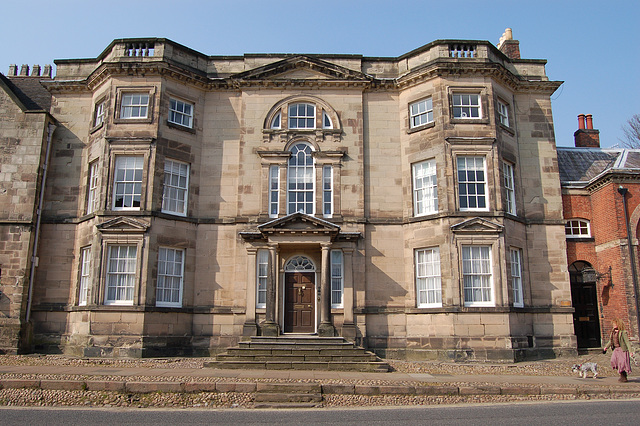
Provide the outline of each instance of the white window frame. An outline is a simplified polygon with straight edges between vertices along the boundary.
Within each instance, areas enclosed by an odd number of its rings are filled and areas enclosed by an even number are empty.
[[[508,104],[500,100],[497,100],[497,114],[499,122],[499,123],[503,125],[503,126],[510,127],[509,120],[509,108]]]
[[[121,96],[120,109],[120,113],[119,118],[125,120],[132,120],[145,119],[149,118],[150,96],[149,92],[123,92]]]
[[[256,308],[261,309],[266,308],[267,284],[269,269],[269,251],[266,249],[258,249],[256,256]]]
[[[311,215],[315,215],[315,161],[313,155],[313,148],[307,143],[300,142],[291,147],[291,157],[289,158],[287,172],[287,214],[299,212]],[[311,159],[311,164],[298,165],[298,155],[301,151],[305,151],[305,161],[307,157]],[[302,201],[298,200],[300,194],[303,194]],[[299,149],[304,145],[305,149]],[[300,206],[304,207],[301,210]]]
[[[576,238],[591,238],[590,227],[590,221],[583,219],[568,219],[565,224],[565,234],[567,239]]]
[[[503,162],[503,180],[505,191],[505,202],[506,212],[513,215],[517,214],[516,206],[515,191],[514,166],[513,164],[507,162]]]
[[[158,256],[156,294],[156,306],[161,307],[182,307],[184,276],[185,250],[168,247],[158,247]],[[169,295],[169,300],[164,296]]]
[[[420,127],[427,124],[434,122],[433,113],[433,104],[432,97],[428,97],[419,101],[411,103],[409,106],[410,118],[410,127],[411,129]]]
[[[288,109],[288,129],[316,129],[316,105],[308,102],[299,102],[295,103],[289,104]],[[300,108],[304,106],[304,110],[302,113]]]
[[[96,104],[94,114],[94,118],[93,127],[97,127],[103,124],[105,119],[106,111],[106,100],[102,100]]]
[[[414,216],[422,216],[438,212],[438,198],[437,175],[436,163],[435,158],[417,163],[412,165],[413,185],[413,200]]]
[[[125,211],[128,210],[141,210],[142,204],[142,185],[144,177],[144,156],[140,155],[117,155],[115,159],[113,189],[112,209]],[[117,206],[119,196],[123,199],[121,206]],[[134,206],[137,197],[139,206]],[[126,201],[130,201],[130,205],[126,205]],[[122,176],[121,171],[124,173]]]
[[[133,305],[135,294],[137,279],[137,262],[138,246],[127,244],[115,244],[107,246],[108,253],[107,257],[104,305]],[[118,295],[118,293],[124,293],[124,295]],[[126,250],[126,254],[121,252]],[[113,291],[113,294],[109,294]]]
[[[510,248],[511,266],[512,291],[513,297],[513,307],[524,307],[523,294],[522,254],[522,250],[517,248]]]
[[[495,306],[493,275],[492,251],[490,245],[462,245],[461,250],[464,306]]]
[[[281,122],[282,112],[280,111],[278,111],[274,116],[270,124],[270,129],[277,130],[277,129],[281,129]]]
[[[331,308],[343,308],[344,278],[344,256],[342,250],[331,250],[330,254],[331,258]]]
[[[322,115],[322,128],[325,129],[333,129],[333,123],[330,116],[323,110]]]
[[[269,216],[271,218],[277,218],[279,214],[279,207],[280,185],[280,167],[277,165],[271,165],[269,168],[269,202],[268,200]]]
[[[330,165],[323,165],[323,201],[323,215],[325,218],[329,218],[333,217],[334,210],[333,209],[333,167]]]
[[[489,211],[489,198],[487,190],[487,179],[486,160],[485,156],[469,155],[461,155],[456,158],[458,197],[459,207],[460,211]],[[480,201],[484,201],[484,206],[479,207]],[[469,179],[471,171],[473,174],[473,179]],[[481,166],[477,165],[479,160],[481,161]],[[469,207],[471,203],[476,205],[473,207]],[[478,174],[482,172],[481,179]],[[470,160],[473,160],[473,164],[470,164]],[[464,166],[461,167],[464,162]]]
[[[86,214],[90,214],[96,211],[98,207],[98,191],[99,185],[98,161],[96,160],[89,164],[88,188],[87,195],[87,199]]]
[[[432,248],[415,249],[415,274],[416,296],[416,304],[417,308],[427,308],[442,307],[442,291],[440,261],[439,248],[436,247]]]
[[[190,168],[189,164],[175,160],[165,159],[163,187],[162,212],[186,217],[187,213],[189,180]]]
[[[477,93],[453,92],[452,97],[453,119],[470,120],[483,119],[482,103],[481,94]],[[473,111],[477,111],[477,116],[473,116]]]
[[[86,306],[88,302],[88,291],[91,284],[91,247],[87,246],[82,248],[80,254],[80,277],[78,289],[78,306]]]
[[[190,102],[183,101],[176,98],[171,97],[169,103],[169,107],[168,122],[174,124],[185,127],[190,129],[193,128],[194,104]]]

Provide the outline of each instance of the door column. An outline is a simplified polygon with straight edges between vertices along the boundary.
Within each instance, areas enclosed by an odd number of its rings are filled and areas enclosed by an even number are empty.
[[[256,259],[257,249],[252,247],[247,249],[248,259],[247,266],[246,304],[245,321],[243,327],[243,337],[253,336],[257,335],[256,312],[256,295],[257,291],[256,274],[257,271],[256,266]]]
[[[331,286],[330,282],[331,272],[330,255],[331,243],[321,243],[322,254],[321,277],[321,319],[318,331],[319,336],[326,337],[331,337],[335,335],[335,329],[331,322]]]
[[[276,291],[277,279],[276,254],[277,244],[269,244],[269,260],[267,282],[266,307],[266,316],[265,321],[262,326],[262,335],[267,336],[279,336],[279,326],[275,320],[276,316]]]

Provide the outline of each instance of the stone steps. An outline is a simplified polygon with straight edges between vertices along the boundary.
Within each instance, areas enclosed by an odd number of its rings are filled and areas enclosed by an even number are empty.
[[[226,353],[219,354],[214,361],[204,363],[205,367],[225,369],[313,370],[387,372],[390,368],[388,364],[378,359],[376,355],[347,341],[340,337],[292,336],[267,337],[261,336],[254,336],[248,341],[239,343],[238,347],[229,348]]]
[[[307,408],[318,407],[322,405],[322,392],[320,384],[308,384],[304,383],[294,384],[262,383],[257,385],[256,392],[254,399],[254,408]]]

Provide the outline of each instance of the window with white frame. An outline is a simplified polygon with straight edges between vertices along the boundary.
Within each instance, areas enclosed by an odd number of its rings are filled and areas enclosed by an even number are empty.
[[[90,285],[91,277],[91,247],[85,247],[81,249],[80,262],[80,279],[78,291],[78,305],[83,306],[87,305],[88,294],[88,290]]]
[[[272,165],[269,169],[269,217],[276,218],[279,213],[279,187],[280,171],[280,167],[276,165]]]
[[[289,129],[315,129],[315,105],[307,103],[296,103],[289,105],[288,111]]]
[[[512,286],[513,302],[513,306],[518,307],[524,307],[523,296],[522,265],[522,250],[513,248],[510,250],[511,258],[511,272]]]
[[[105,305],[133,305],[134,293],[136,279],[137,263],[137,246],[129,245],[110,245],[108,248],[108,254],[106,278]]]
[[[99,126],[104,123],[105,115],[106,101],[104,100],[96,104],[96,105],[94,113],[94,121],[93,126],[95,127]]]
[[[344,279],[343,254],[341,250],[331,250],[331,308],[339,308],[343,307],[343,297]]]
[[[333,168],[329,165],[324,165],[323,168],[323,216],[328,218],[332,217],[333,213]]]
[[[308,144],[302,143],[298,143],[291,148],[291,155],[288,162],[287,179],[287,214],[299,212],[305,213],[310,215],[314,214],[314,162],[312,154],[313,150]]]
[[[416,288],[417,308],[442,307],[442,293],[439,248],[435,248],[419,249],[415,251],[415,266]]]
[[[487,184],[485,166],[485,158],[482,156],[458,156],[457,161],[458,193],[459,199],[459,207],[461,211],[471,211],[488,210],[487,194],[486,190]]]
[[[186,216],[187,210],[188,187],[189,175],[189,165],[185,163],[166,159],[165,162],[164,172],[163,191],[162,212]]]
[[[122,96],[120,108],[120,119],[145,119],[148,117],[149,103],[149,93],[123,93]]]
[[[175,124],[183,126],[188,128],[192,128],[193,118],[193,104],[176,99],[170,98],[169,114],[168,119],[169,122]]]
[[[455,93],[452,95],[453,111],[453,117],[457,119],[475,119],[482,118],[482,114],[480,98],[480,94],[466,93]]]
[[[430,97],[410,104],[410,127],[414,128],[430,123],[434,121],[433,116],[433,109],[432,98]]]
[[[413,193],[414,215],[419,216],[428,214],[437,213],[438,209],[437,179],[436,170],[436,164],[435,160],[429,160],[414,164],[412,167],[413,177]]]
[[[160,247],[158,253],[158,266],[156,296],[156,306],[165,307],[182,307],[184,264],[184,250],[164,247]]]
[[[269,251],[265,249],[262,249],[257,251],[257,272],[256,270],[257,277],[256,281],[257,283],[256,304],[256,308],[266,308],[267,286],[268,271],[269,259]]]
[[[281,127],[281,115],[282,115],[281,111],[278,111],[276,115],[273,118],[270,125],[270,129],[280,129]]]
[[[500,100],[498,100],[497,103],[497,110],[499,122],[503,125],[507,127],[509,127],[509,114],[508,105]]]
[[[141,206],[142,183],[143,173],[143,156],[117,156],[115,162],[114,180],[113,189],[113,210],[139,210]]]
[[[469,246],[462,246],[462,261],[464,306],[494,306],[493,291],[492,265],[491,258],[491,246],[467,245]]]
[[[581,219],[571,219],[566,222],[565,227],[565,233],[567,238],[590,238],[590,225],[589,221]]]
[[[323,110],[322,118],[323,122],[323,129],[333,129],[333,124],[331,119],[327,113]]]
[[[98,161],[93,161],[89,166],[88,186],[87,199],[87,204],[86,213],[88,214],[92,213],[97,210],[98,206],[98,193],[97,195],[98,187]]]
[[[507,213],[515,215],[516,213],[515,187],[514,172],[514,167],[511,163],[503,162],[503,174],[505,193],[505,197],[506,209]]]

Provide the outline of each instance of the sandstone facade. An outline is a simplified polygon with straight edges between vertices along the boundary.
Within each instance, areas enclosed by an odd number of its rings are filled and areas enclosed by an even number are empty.
[[[368,58],[357,55],[251,55],[228,57],[207,56],[165,39],[114,40],[96,59],[56,60],[57,76],[45,85],[52,95],[51,113],[58,125],[53,137],[32,301],[33,349],[91,356],[145,356],[218,353],[246,336],[297,333],[343,336],[385,356],[418,359],[518,359],[575,352],[563,216],[550,98],[561,83],[547,79],[544,60],[522,60],[511,39],[507,55],[484,41],[437,41],[396,58]]]

